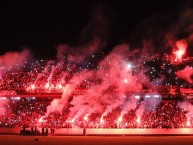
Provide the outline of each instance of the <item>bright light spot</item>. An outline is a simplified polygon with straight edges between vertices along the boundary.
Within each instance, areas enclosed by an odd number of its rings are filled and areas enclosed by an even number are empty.
[[[33,85],[35,84],[31,85],[31,89],[35,89],[35,85]]]
[[[191,125],[189,119],[187,122],[187,126],[190,126]]]
[[[161,96],[157,95],[154,95],[155,98],[159,98]]]
[[[9,99],[14,100],[20,100],[20,97],[12,97]]]
[[[0,97],[0,100],[6,100],[6,97]]]
[[[46,83],[45,88],[49,88],[50,87],[49,83]]]
[[[124,79],[124,83],[128,83],[128,80],[126,79]]]
[[[136,94],[135,99],[140,99],[140,97],[141,96],[137,95]]]
[[[71,119],[73,120],[66,120],[66,122],[70,123],[74,123],[75,122],[75,118]]]
[[[122,115],[118,118],[118,122],[122,122]]]
[[[75,118],[70,121],[70,122],[74,123],[75,122]]]
[[[180,60],[179,61],[183,58],[182,57],[186,51],[187,47],[187,42],[184,40],[180,40],[176,42],[176,44],[177,50],[174,50],[173,54],[174,53],[176,57],[176,61]]]
[[[128,63],[127,66],[128,69],[131,69],[132,68],[132,64]]]
[[[84,120],[87,121],[88,121],[88,118],[89,114],[87,114],[84,116]]]
[[[117,126],[121,127],[120,126],[121,121],[122,123],[122,116],[123,118],[122,114],[121,114],[117,121]]]
[[[15,97],[15,100],[20,100],[20,97]]]
[[[182,56],[183,55],[185,51],[181,49],[179,50],[178,50],[174,52],[176,56],[177,61],[178,60],[181,60]]]
[[[150,95],[146,95],[145,98],[150,98],[151,96]]]
[[[105,116],[101,116],[100,122],[101,124],[104,123],[104,119],[102,118]]]
[[[137,117],[136,123],[137,122],[139,125],[140,121],[140,117]]]
[[[56,86],[60,89],[62,89],[62,85],[60,84]]]
[[[38,121],[39,122],[41,123],[46,121],[45,120],[44,121],[42,116]]]

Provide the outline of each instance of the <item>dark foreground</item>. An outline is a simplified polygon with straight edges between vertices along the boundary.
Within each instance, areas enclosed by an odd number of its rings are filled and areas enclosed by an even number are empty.
[[[46,137],[40,136],[27,136],[7,135],[0,135],[0,145],[156,145],[189,145],[193,144],[193,136],[44,136]],[[39,139],[36,142],[35,139]]]

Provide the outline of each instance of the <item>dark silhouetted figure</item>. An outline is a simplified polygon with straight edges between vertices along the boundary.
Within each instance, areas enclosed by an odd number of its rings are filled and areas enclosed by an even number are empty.
[[[45,133],[45,129],[46,128],[42,127],[42,135],[46,134]]]
[[[83,135],[86,136],[86,128],[84,128],[83,131]]]
[[[35,128],[31,127],[31,135],[34,135],[34,129]]]
[[[46,130],[45,135],[48,136],[48,128],[46,128]]]

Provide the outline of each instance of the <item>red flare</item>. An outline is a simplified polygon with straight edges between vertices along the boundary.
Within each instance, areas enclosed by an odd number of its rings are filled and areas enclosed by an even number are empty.
[[[139,125],[140,121],[140,117],[137,117],[136,123],[137,122]]]
[[[181,61],[184,54],[185,54],[187,47],[187,42],[184,40],[180,40],[176,42],[176,47],[177,47],[174,51],[173,49],[173,53],[175,54],[175,61]]]

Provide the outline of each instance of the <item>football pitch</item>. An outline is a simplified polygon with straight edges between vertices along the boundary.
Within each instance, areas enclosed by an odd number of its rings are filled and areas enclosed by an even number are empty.
[[[193,136],[29,136],[9,135],[0,135],[0,145],[189,145],[193,144]]]

